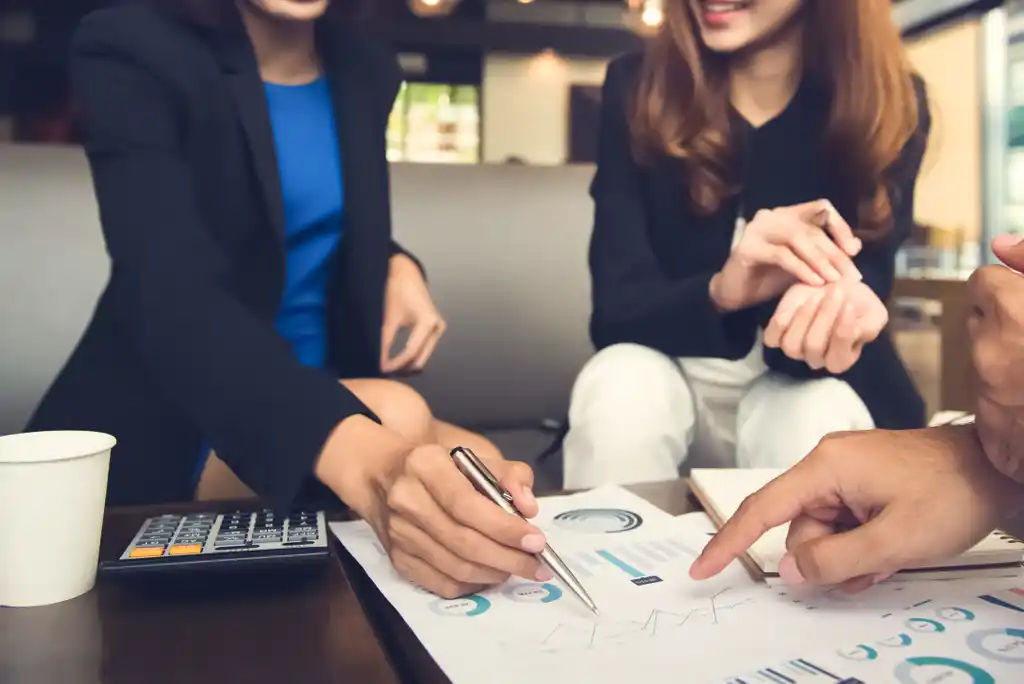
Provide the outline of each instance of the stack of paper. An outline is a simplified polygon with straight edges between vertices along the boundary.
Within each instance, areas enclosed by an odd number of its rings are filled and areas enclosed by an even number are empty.
[[[702,513],[674,518],[620,488],[605,488],[583,494],[543,499],[537,524],[547,532],[552,547],[570,565],[600,607],[601,617],[595,617],[559,582],[539,583],[516,579],[492,590],[454,600],[439,599],[398,578],[370,528],[362,522],[332,524],[332,530],[388,598],[454,684],[562,684],[566,681],[619,684],[624,680],[652,684],[719,682],[738,673],[840,646],[885,631],[884,615],[929,598],[955,582],[881,586],[865,598],[791,592],[757,583],[736,563],[719,577],[700,584],[689,579],[687,569],[715,531],[711,520]]]

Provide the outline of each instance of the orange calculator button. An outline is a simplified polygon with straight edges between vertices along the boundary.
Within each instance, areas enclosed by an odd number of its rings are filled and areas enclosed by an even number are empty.
[[[172,546],[169,551],[169,555],[193,555],[202,553],[202,544],[191,544],[189,545],[180,545]]]
[[[143,547],[139,548],[136,548],[131,551],[129,555],[130,558],[145,558],[158,557],[163,555],[164,549],[163,547]]]

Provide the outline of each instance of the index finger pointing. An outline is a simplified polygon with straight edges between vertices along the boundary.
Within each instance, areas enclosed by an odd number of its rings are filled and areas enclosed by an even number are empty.
[[[690,575],[693,579],[702,580],[715,576],[743,554],[769,530],[792,521],[801,514],[816,497],[813,464],[805,461],[778,477],[756,493],[746,498],[735,514],[721,528],[691,567]]]

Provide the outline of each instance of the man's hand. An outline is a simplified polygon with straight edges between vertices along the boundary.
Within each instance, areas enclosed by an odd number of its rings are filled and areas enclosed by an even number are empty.
[[[888,312],[885,305],[871,289],[861,281],[846,279],[820,287],[813,287],[799,283],[791,286],[781,300],[765,332],[764,343],[767,347],[778,347],[790,358],[803,361],[814,370],[826,369],[833,374],[841,374],[850,369],[859,359],[864,345],[875,340],[888,322]]]
[[[992,265],[978,269],[970,280],[971,313],[968,323],[973,361],[978,381],[978,393],[976,411],[978,432],[986,454],[996,468],[1006,475],[1020,482],[1024,482],[1024,277],[1020,273],[1024,268],[1024,244],[1015,238],[1004,236],[993,241],[993,251],[1007,266]]]
[[[690,570],[695,580],[713,577],[744,552],[769,529],[791,522],[786,553],[779,569],[784,581],[839,586],[846,591],[860,591],[900,570],[962,553],[986,536],[1019,505],[1024,489],[999,474],[984,456],[972,425],[912,431],[868,431],[837,434],[826,438],[807,458],[746,500],[736,514],[722,528]]]

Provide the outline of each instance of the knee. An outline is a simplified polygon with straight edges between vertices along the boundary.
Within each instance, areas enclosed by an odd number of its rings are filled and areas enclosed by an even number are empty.
[[[790,414],[796,418],[805,417],[819,423],[835,423],[837,429],[856,429],[866,418],[870,420],[868,412],[860,397],[849,384],[836,378],[824,378],[808,381],[790,395],[784,402]]]
[[[600,392],[605,390],[616,395],[644,393],[662,393],[670,391],[683,382],[679,368],[671,358],[653,349],[635,344],[620,344],[603,349],[590,359],[579,374],[574,387],[574,394],[588,394],[592,391]]]
[[[571,420],[574,415],[578,421],[590,416],[604,422],[611,412],[617,417],[673,415],[676,419],[684,420],[688,409],[692,411],[692,397],[681,370],[673,359],[653,349],[635,344],[621,344],[606,348],[595,355],[585,366],[577,378],[572,392]],[[617,427],[622,427],[623,420],[615,420]]]
[[[427,402],[416,390],[400,382],[388,380],[375,380],[369,385],[358,384],[350,387],[369,409],[374,412],[384,426],[415,444],[431,443],[437,439],[434,433],[434,418]]]

